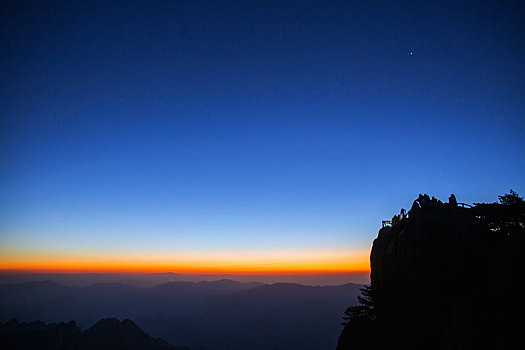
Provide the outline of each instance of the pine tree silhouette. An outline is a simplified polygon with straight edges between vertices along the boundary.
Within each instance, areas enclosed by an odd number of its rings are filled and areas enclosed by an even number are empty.
[[[344,313],[343,320],[342,325],[345,325],[352,320],[359,319],[371,320],[375,320],[376,318],[374,302],[374,293],[372,288],[369,284],[360,289],[362,293],[358,297],[359,305],[348,307]]]

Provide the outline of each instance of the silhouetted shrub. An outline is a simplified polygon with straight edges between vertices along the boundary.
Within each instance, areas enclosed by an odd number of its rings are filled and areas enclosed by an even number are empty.
[[[372,287],[368,285],[360,289],[362,293],[358,297],[359,304],[354,306],[348,307],[344,313],[342,325],[346,325],[350,321],[358,319],[375,320],[376,318],[374,302],[374,295]]]

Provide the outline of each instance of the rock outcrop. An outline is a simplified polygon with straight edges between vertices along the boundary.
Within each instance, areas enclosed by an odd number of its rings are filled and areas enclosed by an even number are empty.
[[[525,204],[522,200],[511,204],[484,204],[467,208],[434,200],[425,205],[416,202],[408,216],[392,226],[383,227],[374,241],[371,253],[371,289],[373,293],[374,318],[353,318],[346,325],[339,339],[338,350],[366,348],[371,349],[401,348],[406,349],[508,349],[525,348],[525,306],[524,297],[525,261],[523,257],[525,253]]]
[[[176,347],[161,339],[152,338],[129,319],[121,321],[113,317],[101,320],[84,332],[72,321],[67,323],[49,324],[39,321],[18,323],[15,319],[0,325],[0,349],[43,350],[53,349],[58,350],[189,350],[184,347]]]

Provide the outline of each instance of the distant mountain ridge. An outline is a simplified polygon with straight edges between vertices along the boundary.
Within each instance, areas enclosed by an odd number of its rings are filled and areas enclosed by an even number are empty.
[[[25,322],[20,323],[14,319],[6,323],[0,323],[0,348],[16,350],[46,350],[50,349],[59,350],[190,350],[185,347],[174,346],[162,339],[154,339],[137,326],[134,322],[128,319],[121,321],[115,318],[102,319],[85,331],[81,330],[74,321],[48,324],[41,321]]]
[[[307,286],[289,283],[264,284],[258,283],[242,283],[230,280],[200,282],[170,282],[153,287],[145,288],[118,283],[99,283],[84,287],[64,286],[51,281],[31,282],[20,284],[0,285],[0,321],[7,321],[13,318],[29,321],[37,319],[46,322],[56,322],[73,319],[78,326],[85,329],[101,318],[114,317],[121,319],[131,319],[152,336],[162,338],[172,343],[197,348],[204,348],[221,350],[240,349],[262,350],[267,349],[290,349],[298,347],[305,350],[331,349],[335,347],[337,335],[341,330],[339,321],[345,308],[355,302],[361,285],[351,283],[338,286]]]
[[[116,282],[141,287],[151,287],[169,282],[187,282],[214,281],[223,279],[232,280],[244,283],[251,282],[258,282],[268,284],[281,282],[298,283],[305,285],[339,285],[350,282],[361,284],[369,283],[370,279],[369,273],[365,272],[346,273],[310,274],[295,274],[288,275],[278,274],[274,275],[270,274],[249,274],[245,275],[217,274],[195,274],[187,275],[169,272],[163,273],[143,273],[139,274],[131,273],[14,273],[10,271],[2,271],[0,268],[0,285],[7,284],[18,284],[27,282],[51,280],[60,284],[70,286],[88,286],[97,283],[105,283]]]

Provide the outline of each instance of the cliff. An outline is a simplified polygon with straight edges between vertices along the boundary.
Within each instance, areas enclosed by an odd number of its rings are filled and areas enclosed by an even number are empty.
[[[525,252],[525,203],[521,200],[503,204],[480,204],[470,208],[460,207],[454,202],[444,204],[434,199],[430,201],[420,196],[409,213],[408,217],[394,219],[393,226],[383,227],[374,241],[371,253],[371,287],[370,291],[373,307],[369,317],[351,317],[340,335],[337,350],[366,348],[371,349],[395,348],[414,349],[506,349],[525,348],[525,335],[523,331],[525,323],[524,285],[525,267],[523,256]]]

